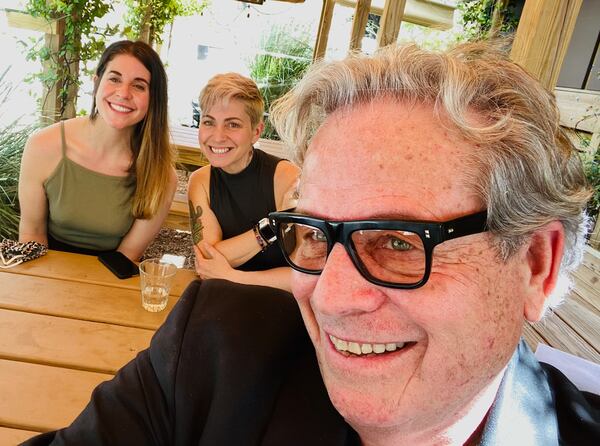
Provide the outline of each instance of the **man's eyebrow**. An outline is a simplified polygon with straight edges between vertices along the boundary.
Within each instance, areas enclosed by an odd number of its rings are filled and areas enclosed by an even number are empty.
[[[133,80],[136,81],[141,81],[149,85],[149,81],[144,78],[138,77],[137,77]],[[119,72],[115,70],[111,70],[110,69],[109,74],[115,74],[122,77],[122,74]]]

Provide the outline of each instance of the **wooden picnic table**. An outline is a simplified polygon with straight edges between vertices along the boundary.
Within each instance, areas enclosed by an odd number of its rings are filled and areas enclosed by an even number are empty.
[[[178,270],[171,291],[167,309],[158,313],[149,313],[142,308],[138,277],[122,280],[118,279],[94,257],[49,250],[46,256],[7,270],[0,269],[0,445],[14,445],[38,433],[68,426],[89,400],[92,390],[101,382],[112,378],[115,372],[148,346],[153,333],[163,322],[184,289],[196,276],[192,270]]]

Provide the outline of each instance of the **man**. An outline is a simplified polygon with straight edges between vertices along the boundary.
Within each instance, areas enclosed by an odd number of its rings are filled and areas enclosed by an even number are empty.
[[[320,373],[293,306],[284,292],[212,281],[192,284],[148,349],[95,392],[90,404],[70,428],[38,439],[38,445],[55,437],[56,444],[347,445],[519,445],[598,444],[600,433],[598,409],[554,368],[540,365],[520,338],[524,320],[540,320],[558,283],[579,261],[585,219],[583,209],[589,194],[577,155],[559,128],[554,98],[521,69],[486,44],[469,44],[439,55],[410,46],[388,49],[373,57],[359,56],[314,67],[289,95],[277,104],[272,114],[282,137],[295,149],[303,167],[296,213],[272,213],[270,218],[285,256],[294,270],[292,288],[317,357]]]

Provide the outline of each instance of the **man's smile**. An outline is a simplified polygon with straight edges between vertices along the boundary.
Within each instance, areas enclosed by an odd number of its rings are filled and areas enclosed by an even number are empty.
[[[400,350],[414,343],[410,342],[374,343],[361,343],[340,339],[330,334],[329,337],[335,349],[339,352],[347,355],[352,354],[358,356],[372,354],[383,354]]]

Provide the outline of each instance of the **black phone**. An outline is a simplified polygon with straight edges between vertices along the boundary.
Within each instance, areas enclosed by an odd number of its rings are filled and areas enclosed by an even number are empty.
[[[138,266],[123,254],[117,251],[108,251],[110,252],[101,253],[98,258],[112,273],[120,279],[125,279],[133,276],[139,274]]]

